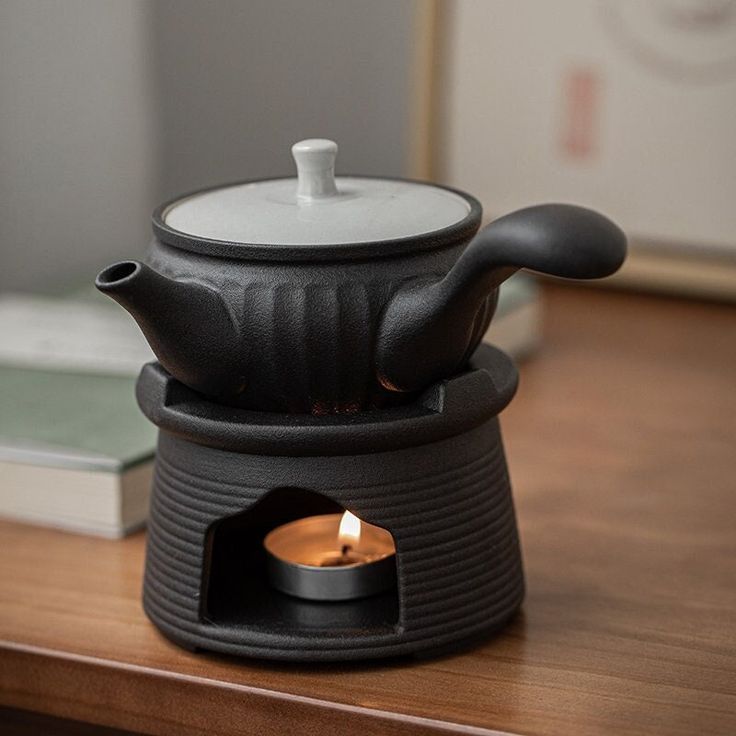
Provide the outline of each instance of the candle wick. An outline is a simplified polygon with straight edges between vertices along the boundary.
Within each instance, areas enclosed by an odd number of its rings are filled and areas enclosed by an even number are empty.
[[[343,544],[341,548],[341,555],[344,557],[348,555],[352,548],[350,544]]]

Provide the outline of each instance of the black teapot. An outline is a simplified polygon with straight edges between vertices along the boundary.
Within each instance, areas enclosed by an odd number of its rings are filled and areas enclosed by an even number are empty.
[[[249,182],[197,192],[160,206],[153,215],[154,239],[143,262],[123,261],[105,268],[96,279],[97,288],[113,297],[134,316],[163,367],[182,383],[219,403],[261,411],[325,414],[351,413],[405,402],[432,383],[462,371],[493,317],[500,283],[520,268],[572,279],[602,278],[617,271],[626,256],[624,232],[602,215],[575,205],[546,204],[523,209],[498,219],[479,232],[481,206],[473,196],[449,188],[407,180],[333,176],[337,146],[329,140],[307,140],[293,146],[299,177]]]

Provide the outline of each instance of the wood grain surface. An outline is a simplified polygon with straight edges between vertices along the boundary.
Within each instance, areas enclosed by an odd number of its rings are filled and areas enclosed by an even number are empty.
[[[106,541],[8,523],[0,525],[0,705],[151,734],[494,734],[736,734],[736,309],[622,293],[547,287],[546,342],[541,354],[523,366],[520,392],[502,419],[521,530],[529,591],[523,611],[503,634],[465,653],[433,660],[350,666],[281,666],[184,652],[163,639],[145,619],[139,602],[145,537]]]

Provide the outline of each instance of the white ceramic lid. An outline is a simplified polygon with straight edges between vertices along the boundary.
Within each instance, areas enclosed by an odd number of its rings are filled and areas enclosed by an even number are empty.
[[[337,146],[332,140],[312,139],[296,143],[292,148],[299,178],[276,179],[241,184],[198,193],[174,202],[163,213],[163,221],[167,227],[191,237],[239,243],[286,245],[350,244],[400,239],[439,230],[457,223],[467,217],[471,210],[469,201],[449,189],[414,182],[388,179],[333,176]]]

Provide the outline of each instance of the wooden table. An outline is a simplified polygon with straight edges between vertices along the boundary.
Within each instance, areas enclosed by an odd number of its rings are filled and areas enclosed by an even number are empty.
[[[139,603],[144,536],[111,542],[7,523],[0,525],[0,702],[6,706],[151,734],[381,734],[656,734],[736,734],[736,311],[732,308],[621,293],[547,287],[547,335],[543,353],[523,367],[519,395],[502,416],[525,554],[528,594],[523,611],[505,633],[466,653],[434,660],[348,666],[283,666],[186,653],[164,640],[145,619]],[[5,713],[16,725],[22,716]]]

